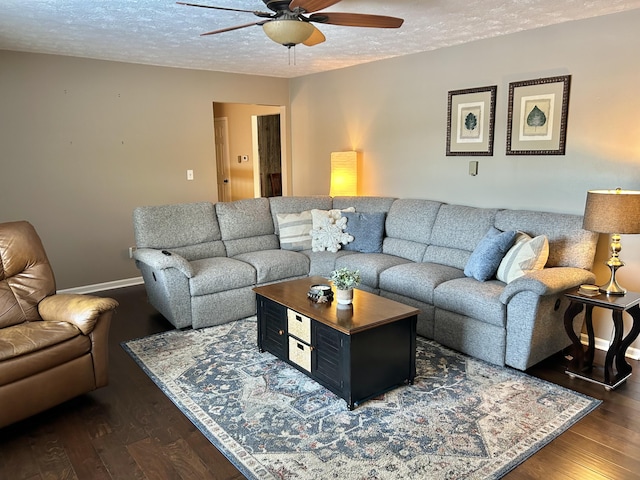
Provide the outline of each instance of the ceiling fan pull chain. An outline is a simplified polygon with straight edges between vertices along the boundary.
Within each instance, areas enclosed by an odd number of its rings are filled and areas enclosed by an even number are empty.
[[[293,49],[293,64],[295,67],[296,63],[296,52],[295,45],[290,45],[292,46],[288,46],[288,57],[289,55],[288,63],[290,67],[291,65],[292,51]]]

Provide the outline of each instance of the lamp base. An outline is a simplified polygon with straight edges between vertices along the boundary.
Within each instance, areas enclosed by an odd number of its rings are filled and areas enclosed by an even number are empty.
[[[613,257],[605,264],[610,268],[611,272],[611,276],[609,282],[605,285],[600,286],[599,288],[602,293],[606,293],[608,295],[625,295],[627,292],[627,290],[620,286],[617,281],[616,276],[617,269],[625,265],[618,257]]]

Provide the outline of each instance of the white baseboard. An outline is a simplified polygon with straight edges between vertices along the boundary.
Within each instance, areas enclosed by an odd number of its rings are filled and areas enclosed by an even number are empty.
[[[87,294],[96,292],[116,289],[131,286],[143,284],[143,280],[142,276],[108,282],[60,290],[56,293],[68,293]]]
[[[606,351],[608,350],[610,344],[609,340],[604,339],[596,337],[595,340],[595,348],[599,350]],[[631,347],[629,347],[626,352],[626,357],[635,360],[640,360],[640,349]],[[581,343],[584,345],[588,345],[588,336],[584,332],[581,336]]]

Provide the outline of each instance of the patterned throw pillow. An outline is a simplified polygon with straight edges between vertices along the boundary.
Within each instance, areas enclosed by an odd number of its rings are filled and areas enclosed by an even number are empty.
[[[308,250],[312,248],[312,239],[310,233],[313,227],[311,211],[304,211],[300,213],[277,214],[278,227],[280,235],[280,247],[285,250],[291,250],[295,251]]]
[[[516,235],[516,231],[510,231],[502,232],[494,227],[492,227],[478,244],[472,253],[464,269],[464,274],[469,277],[472,277],[480,281],[485,281],[494,277],[504,255],[510,249],[514,242]]]
[[[313,227],[311,231],[312,243],[312,249],[314,252],[325,251],[337,252],[343,245],[353,240],[352,236],[344,232],[347,220],[341,216],[341,210],[319,210],[315,209],[311,211],[312,217]],[[342,211],[355,211],[355,207],[351,207]]]
[[[508,283],[522,276],[529,271],[543,269],[548,259],[549,253],[549,246],[547,237],[543,235],[532,238],[527,234],[519,231],[514,244],[506,254],[499,265],[496,277],[503,282]]]

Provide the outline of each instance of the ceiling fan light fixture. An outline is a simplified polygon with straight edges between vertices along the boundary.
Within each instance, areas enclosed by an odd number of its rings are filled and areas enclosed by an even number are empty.
[[[266,22],[262,26],[265,33],[270,39],[279,44],[290,47],[305,41],[313,34],[315,27],[311,24],[307,22],[295,19],[280,19]]]

